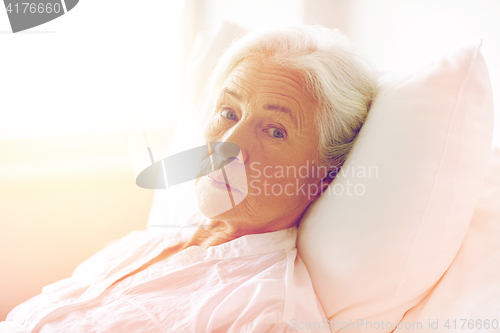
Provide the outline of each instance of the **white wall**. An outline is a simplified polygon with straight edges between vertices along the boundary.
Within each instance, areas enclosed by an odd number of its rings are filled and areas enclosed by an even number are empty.
[[[73,10],[54,20],[32,29],[15,34],[11,33],[6,11],[0,7],[0,40],[2,51],[0,58],[0,89],[2,96],[0,103],[0,139],[72,134],[76,132],[118,130],[123,130],[149,119],[159,122],[173,120],[178,112],[174,103],[180,92],[182,53],[178,51],[181,46],[182,1],[149,0],[147,4],[129,0],[82,0]]]
[[[276,27],[284,25],[300,24],[304,22],[304,0],[254,0],[250,1],[242,0],[208,0],[206,1],[197,1],[200,7],[202,24],[201,28],[206,29],[212,29],[225,20],[235,23],[249,30],[259,28]]]
[[[380,70],[403,71],[414,69],[438,57],[447,51],[478,40],[483,39],[482,51],[489,69],[496,104],[495,111],[495,128],[494,145],[500,147],[500,1],[496,0],[376,0],[309,0],[305,2],[306,23],[318,23],[333,28],[340,28],[376,65]]]

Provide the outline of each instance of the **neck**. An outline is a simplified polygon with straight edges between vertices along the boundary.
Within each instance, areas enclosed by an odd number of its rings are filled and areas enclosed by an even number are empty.
[[[299,218],[290,223],[284,224],[280,223],[276,224],[270,224],[263,227],[259,225],[259,228],[236,228],[233,224],[223,221],[211,220],[207,218],[197,229],[189,241],[187,241],[183,247],[184,248],[192,246],[198,246],[205,247],[216,246],[233,240],[246,235],[272,232],[289,228],[298,225]]]

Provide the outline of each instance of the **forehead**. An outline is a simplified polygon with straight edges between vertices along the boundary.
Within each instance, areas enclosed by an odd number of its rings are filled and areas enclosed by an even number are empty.
[[[229,90],[236,92],[249,100],[254,94],[260,94],[268,97],[281,99],[296,103],[300,108],[309,107],[313,104],[313,100],[308,92],[305,80],[298,70],[289,68],[266,60],[254,57],[246,59],[237,65],[230,73],[224,84],[223,91]]]

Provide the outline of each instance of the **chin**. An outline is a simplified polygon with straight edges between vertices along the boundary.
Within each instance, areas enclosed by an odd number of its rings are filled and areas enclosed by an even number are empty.
[[[228,217],[234,213],[234,209],[228,191],[221,186],[214,186],[207,177],[202,177],[196,184],[195,190],[198,208],[203,215],[211,219]]]

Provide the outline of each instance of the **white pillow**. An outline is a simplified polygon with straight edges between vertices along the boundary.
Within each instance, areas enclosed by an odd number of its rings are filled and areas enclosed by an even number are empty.
[[[468,231],[458,254],[454,261],[437,285],[425,299],[405,315],[402,325],[408,327],[414,322],[430,323],[442,331],[474,331],[478,329],[482,332],[500,332],[500,186],[500,149],[496,148],[492,153],[487,175],[482,187],[478,204],[476,208]],[[406,333],[413,331],[405,329]]]
[[[446,271],[456,256],[471,220],[485,172],[493,131],[493,109],[491,87],[488,72],[478,43],[447,54],[440,61],[383,86],[356,140],[354,148],[340,173],[321,197],[310,206],[300,225],[298,245],[299,253],[307,267],[317,294],[334,331],[338,331],[343,323],[351,324],[344,332],[391,332],[407,311],[421,301]],[[368,173],[369,167],[375,167],[378,173],[372,168],[371,178]]]

